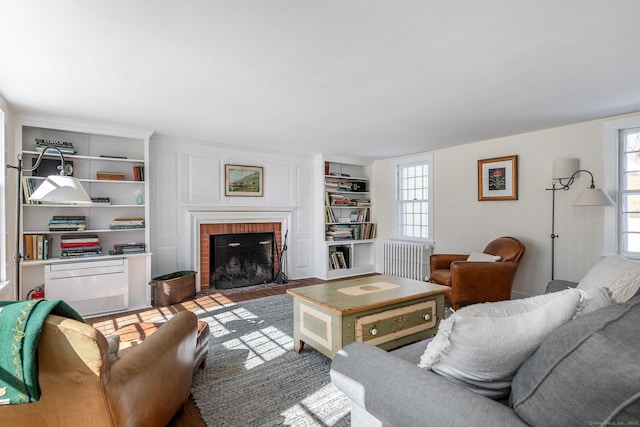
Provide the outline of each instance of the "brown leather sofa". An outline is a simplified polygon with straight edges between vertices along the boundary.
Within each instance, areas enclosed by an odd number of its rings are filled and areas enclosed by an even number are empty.
[[[108,342],[100,332],[91,326],[68,318],[50,315],[45,320],[38,345],[39,382],[41,390],[40,399],[34,403],[0,406],[0,426],[34,426],[61,427],[89,425],[94,426],[165,426],[179,410],[183,409],[190,393],[197,331],[197,318],[192,312],[185,311],[178,313],[152,335],[126,353],[110,367]]]
[[[466,261],[469,255],[459,254],[433,254],[430,258],[430,282],[451,287],[444,295],[453,308],[457,309],[464,305],[485,302],[491,302],[511,299],[511,288],[519,263],[525,252],[525,245],[517,239],[512,237],[500,237],[489,243],[482,253],[500,256],[500,260],[496,262],[474,262]]]

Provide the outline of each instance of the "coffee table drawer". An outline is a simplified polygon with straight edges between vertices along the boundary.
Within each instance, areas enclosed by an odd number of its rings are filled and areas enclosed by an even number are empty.
[[[356,318],[355,323],[355,340],[359,342],[365,342],[374,345],[378,345],[405,337],[420,333],[433,328],[437,325],[438,320],[436,308],[437,306],[436,302],[433,298],[432,300],[425,301],[405,306],[387,310]]]

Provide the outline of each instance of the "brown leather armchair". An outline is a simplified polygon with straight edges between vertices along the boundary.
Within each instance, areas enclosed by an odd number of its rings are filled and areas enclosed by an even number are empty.
[[[485,302],[492,302],[510,299],[513,280],[520,261],[525,252],[525,245],[517,239],[512,237],[500,237],[489,243],[482,253],[500,256],[500,260],[496,262],[478,262],[466,261],[469,255],[457,254],[433,254],[430,258],[430,282],[451,287],[444,295],[455,310],[464,305]]]
[[[92,326],[72,319],[50,315],[45,320],[38,344],[37,352],[39,369],[38,376],[41,392],[39,401],[32,403],[0,406],[0,426],[43,426],[54,427],[90,425],[95,426],[165,426],[184,405],[188,398],[191,387],[197,329],[197,318],[192,312],[184,311],[178,313],[152,335],[126,353],[110,367],[109,362],[109,347],[106,338]]]

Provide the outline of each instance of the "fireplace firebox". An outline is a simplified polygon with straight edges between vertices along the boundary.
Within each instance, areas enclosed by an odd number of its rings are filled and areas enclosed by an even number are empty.
[[[217,289],[230,289],[272,282],[274,277],[274,233],[236,233],[232,234],[222,234],[210,235],[210,263],[211,267],[210,280],[210,286]]]

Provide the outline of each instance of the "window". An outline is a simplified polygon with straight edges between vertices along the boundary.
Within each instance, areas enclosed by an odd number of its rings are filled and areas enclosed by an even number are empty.
[[[619,144],[619,182],[618,207],[619,241],[619,252],[624,255],[636,257],[640,255],[640,127],[620,129],[618,138]]]
[[[403,239],[416,240],[432,240],[433,233],[432,220],[432,155],[428,155],[417,158],[410,159],[397,163],[396,220],[396,236]]]

